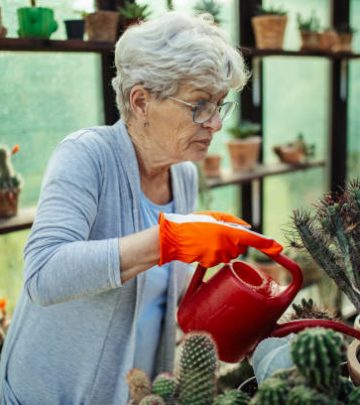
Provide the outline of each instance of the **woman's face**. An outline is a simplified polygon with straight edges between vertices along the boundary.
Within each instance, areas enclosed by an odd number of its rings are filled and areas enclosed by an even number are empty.
[[[197,161],[203,159],[206,155],[214,133],[221,129],[222,123],[219,115],[217,111],[209,120],[202,124],[194,123],[192,108],[170,98],[159,100],[152,98],[150,102],[148,111],[149,125],[148,129],[152,142],[155,142],[162,152],[165,159],[168,158],[172,163],[189,160]],[[196,105],[200,102],[210,101],[219,106],[223,101],[226,93],[217,94],[215,95],[189,85],[183,85],[173,97],[184,102]]]

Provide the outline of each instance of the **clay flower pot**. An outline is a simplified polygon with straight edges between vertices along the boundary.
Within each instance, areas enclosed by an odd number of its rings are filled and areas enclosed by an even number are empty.
[[[301,39],[301,50],[318,50],[320,47],[320,35],[318,32],[306,31],[300,31]]]
[[[353,34],[351,33],[338,33],[338,41],[336,45],[334,47],[334,51],[339,52],[352,52],[352,42]]]
[[[280,145],[278,146],[274,146],[273,150],[279,158],[281,162],[289,164],[296,164],[303,163],[306,159],[306,157],[302,150],[301,150],[295,146],[289,145]]]
[[[205,157],[205,158],[202,163],[202,169],[205,176],[210,177],[220,177],[221,175],[221,159],[222,159],[221,155],[217,154],[210,154]]]
[[[16,215],[17,214],[18,204],[18,199],[20,191],[20,188],[15,188],[17,189],[0,190],[0,218],[9,218]]]
[[[227,144],[231,160],[232,169],[235,171],[246,171],[254,169],[258,161],[259,155],[260,154],[261,138],[260,136],[251,136],[245,139],[237,139],[229,141]]]
[[[319,48],[322,50],[326,51],[330,51],[338,44],[339,40],[338,34],[334,31],[333,30],[329,30],[321,33],[319,33]]]
[[[287,16],[271,15],[259,15],[261,16],[256,16],[251,19],[253,30],[254,30],[256,46],[259,49],[282,49],[284,40],[286,26],[287,24]]]
[[[85,31],[87,35],[89,41],[108,42],[116,42],[118,35],[119,13],[114,11],[103,11],[101,10],[94,13],[88,14],[85,19]]]

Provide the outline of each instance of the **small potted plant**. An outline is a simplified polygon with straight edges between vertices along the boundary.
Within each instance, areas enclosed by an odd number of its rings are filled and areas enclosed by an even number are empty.
[[[277,145],[273,147],[274,151],[279,158],[281,162],[289,164],[299,164],[307,162],[310,158],[314,157],[315,151],[315,145],[306,143],[303,134],[299,133],[295,141],[284,145]]]
[[[24,38],[43,38],[47,39],[58,29],[58,25],[54,18],[54,13],[52,9],[43,7],[37,7],[36,0],[30,0],[30,7],[22,7],[17,9],[18,25],[19,23],[18,33],[19,37]]]
[[[255,36],[256,47],[260,49],[282,49],[284,40],[285,32],[287,24],[287,13],[283,8],[269,7],[270,8],[260,7],[258,11],[258,15],[252,18],[251,20]]]
[[[81,18],[64,20],[65,27],[68,40],[69,39],[83,39],[85,30],[85,20],[88,13],[86,11],[82,10],[76,10],[75,12],[80,15]]]
[[[334,47],[338,44],[339,40],[339,38],[337,32],[332,28],[330,26],[319,33],[319,49],[326,51],[332,51]]]
[[[315,13],[316,12],[312,12],[309,18],[303,17],[299,12],[297,15],[297,25],[300,32],[302,45],[301,46],[301,50],[312,50],[319,49],[320,45],[320,38],[319,34],[320,28],[320,23],[319,19]]]
[[[151,13],[148,5],[144,4],[145,5],[140,5],[135,2],[131,2],[127,0],[124,2],[124,6],[119,8],[121,30],[125,31],[130,25],[137,24],[142,21],[146,21],[150,17]]]
[[[207,13],[212,15],[216,24],[220,24],[221,22],[221,18],[220,20],[219,16],[221,12],[221,5],[219,4],[214,0],[201,0],[195,5],[194,10],[197,14]]]
[[[87,14],[85,17],[85,32],[88,40],[98,42],[110,42],[114,43],[118,39],[119,33],[119,13],[116,11],[111,11],[107,9],[103,9],[108,6],[102,0],[97,0],[95,3],[95,12]]]
[[[261,138],[258,134],[261,128],[259,124],[245,120],[238,126],[228,129],[228,131],[234,139],[227,142],[227,145],[231,160],[231,164],[234,171],[252,170],[256,165],[260,154]]]
[[[220,177],[221,175],[221,161],[222,157],[220,154],[216,154],[212,153],[213,154],[208,154],[201,163],[201,167],[206,177]]]
[[[352,42],[353,36],[356,31],[356,29],[355,29],[348,24],[343,24],[336,28],[339,40],[335,47],[334,51],[339,52],[352,52]]]
[[[7,31],[6,27],[4,26],[3,26],[2,22],[2,18],[1,7],[0,9],[0,38],[6,37]]]
[[[10,161],[11,156],[18,152],[19,146],[15,144],[10,153],[6,146],[0,146],[0,218],[8,218],[13,216],[17,214],[18,201],[18,197],[20,192],[21,183],[21,179],[19,175],[15,173],[15,172]]]

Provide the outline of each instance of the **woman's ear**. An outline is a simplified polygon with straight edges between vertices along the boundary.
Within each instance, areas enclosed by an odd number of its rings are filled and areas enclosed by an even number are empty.
[[[150,94],[143,86],[139,85],[135,85],[131,90],[130,95],[130,104],[132,112],[135,117],[143,119],[146,118],[147,113],[148,109],[148,105],[150,98]]]

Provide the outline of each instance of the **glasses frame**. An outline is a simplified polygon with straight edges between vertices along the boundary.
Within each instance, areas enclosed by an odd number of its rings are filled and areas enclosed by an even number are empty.
[[[211,120],[217,111],[219,115],[220,113],[220,109],[227,105],[229,105],[233,106],[233,109],[230,114],[226,115],[224,119],[220,117],[221,120],[224,121],[228,118],[229,118],[231,114],[239,105],[239,103],[235,101],[228,101],[218,105],[216,103],[209,101],[205,101],[215,106],[214,112],[213,113],[207,120],[199,122],[200,121],[195,121],[195,115],[199,107],[200,107],[199,104],[193,104],[177,98],[171,96],[167,97],[167,98],[180,103],[191,108],[192,114],[192,119],[194,123],[199,124],[203,124]]]

